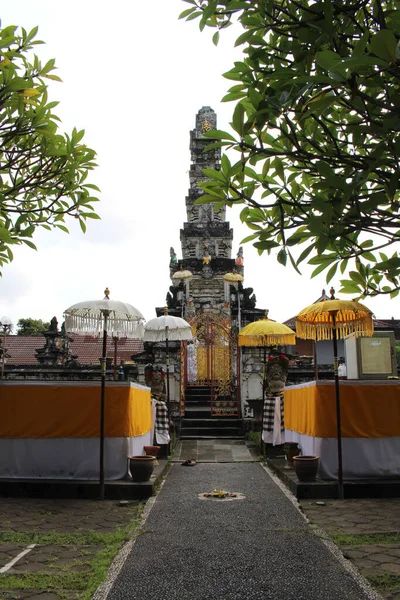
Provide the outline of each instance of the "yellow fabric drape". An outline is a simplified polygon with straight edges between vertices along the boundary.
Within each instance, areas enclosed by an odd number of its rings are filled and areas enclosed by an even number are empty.
[[[100,409],[100,385],[91,386],[33,385],[2,386],[0,408],[0,438],[88,438],[99,437]],[[146,434],[151,428],[151,402],[150,391],[125,385],[108,387],[105,392],[105,437],[132,437]]]
[[[359,385],[347,383],[340,386],[340,397],[342,436],[352,438],[384,438],[400,436],[400,384],[377,384]],[[316,385],[291,389],[287,388],[284,393],[285,411],[285,428],[296,432],[314,437],[331,438],[337,438],[335,388],[333,384]]]

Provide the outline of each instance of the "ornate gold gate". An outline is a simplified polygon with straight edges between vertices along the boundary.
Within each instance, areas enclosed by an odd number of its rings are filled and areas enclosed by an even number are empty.
[[[211,388],[211,411],[213,415],[238,415],[238,404],[235,394],[235,388],[233,384],[233,357],[232,353],[234,345],[230,320],[211,313],[201,313],[193,318],[190,322],[192,326],[193,343],[187,344],[185,367],[186,377],[186,385],[193,386],[206,386]]]

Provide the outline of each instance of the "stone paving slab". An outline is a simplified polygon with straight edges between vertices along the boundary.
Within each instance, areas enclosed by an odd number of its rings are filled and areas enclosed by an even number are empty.
[[[90,562],[94,557],[103,547],[101,544],[97,545],[42,545],[38,544],[7,571],[10,575],[15,574],[40,572],[42,574],[53,574],[60,571],[77,572],[87,572],[91,570]],[[26,548],[26,545],[20,545],[14,556],[17,556],[20,552]],[[0,561],[2,547],[0,543]]]
[[[182,440],[178,442],[176,449],[171,459],[175,461],[181,461],[189,459],[201,462],[252,462],[259,459],[255,459],[243,440],[214,439],[208,440]]]
[[[102,532],[113,531],[118,527],[124,527],[130,522],[134,514],[137,503],[131,501],[126,505],[122,505],[117,501],[67,500],[47,499],[0,498],[0,532],[38,532],[42,533],[54,531],[61,533],[77,533],[89,531],[95,531]]]
[[[0,599],[3,600],[79,600],[79,592],[72,592],[68,590],[63,590],[59,593],[53,592],[39,592],[36,590],[26,590],[20,591],[4,592],[0,591]]]
[[[117,501],[72,500],[4,498],[0,498],[0,569],[26,549],[33,542],[7,541],[7,535],[17,538],[26,534],[48,535],[50,544],[39,543],[28,553],[21,557],[4,575],[0,575],[0,600],[77,600],[80,595],[79,591],[65,590],[54,591],[24,590],[7,590],[2,583],[10,577],[27,576],[49,577],[75,573],[81,576],[91,571],[91,562],[95,556],[104,546],[100,543],[57,543],[52,541],[57,539],[54,534],[75,534],[88,535],[94,533],[110,533],[127,526],[137,514],[138,502],[121,503]]]
[[[352,534],[400,532],[400,498],[391,498],[389,499],[359,499],[337,500],[326,500],[322,506],[314,500],[300,500],[300,506],[311,522],[319,526],[328,532]]]
[[[351,559],[354,564],[362,571],[368,568],[368,572],[373,572],[380,574],[389,573],[400,576],[400,544],[372,544],[370,545],[364,545],[342,546],[342,550],[345,557]]]
[[[400,532],[400,498],[391,498],[389,499],[367,499],[327,500],[322,503],[314,500],[300,500],[300,506],[311,523],[329,534],[370,535],[373,543],[373,534],[391,534]],[[400,544],[383,543],[357,544],[356,537],[352,546],[344,544],[340,546],[345,557],[367,578],[374,582],[375,576],[387,577],[389,587],[391,577],[400,583]],[[400,590],[396,591],[383,590],[379,589],[380,593],[385,600],[400,600]]]

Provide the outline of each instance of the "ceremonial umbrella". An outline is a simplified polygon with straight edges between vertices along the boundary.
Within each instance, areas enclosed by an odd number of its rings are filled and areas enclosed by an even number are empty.
[[[151,319],[145,324],[143,341],[148,342],[166,342],[166,368],[167,390],[167,401],[168,409],[170,408],[169,373],[169,341],[188,341],[192,340],[192,332],[191,325],[182,318],[174,316],[168,314],[168,308],[164,307],[164,315]]]
[[[362,304],[356,301],[335,299],[335,290],[331,288],[331,298],[311,305],[302,310],[296,317],[296,337],[317,341],[324,340],[333,340],[335,392],[336,404],[337,434],[338,469],[338,490],[339,498],[343,498],[343,478],[341,428],[340,393],[338,370],[338,361],[337,338],[343,338],[351,333],[364,336],[372,336],[374,329],[372,316],[372,311]]]
[[[240,303],[239,282],[244,281],[244,277],[241,274],[234,270],[234,271],[230,273],[226,273],[223,277],[224,281],[237,287],[238,312],[238,329],[240,332],[241,326],[241,320]]]
[[[193,276],[192,272],[188,270],[183,270],[181,265],[181,268],[174,273],[171,278],[174,284],[181,282],[184,284],[184,289],[186,290],[182,293],[181,308],[181,313],[182,319],[184,315],[185,295],[187,300],[189,296],[189,282]]]
[[[245,326],[239,334],[238,339],[239,346],[249,346],[264,347],[264,366],[262,390],[262,401],[264,406],[266,383],[266,364],[267,360],[266,355],[267,347],[271,348],[277,345],[294,345],[296,342],[295,333],[292,329],[285,325],[268,318],[268,311],[266,311],[265,318],[251,323]],[[262,428],[263,426],[263,417],[264,409],[262,412]]]
[[[70,333],[76,333],[97,336],[103,331],[103,339],[101,363],[101,392],[100,415],[100,499],[104,500],[104,418],[105,396],[106,357],[107,337],[108,333],[123,337],[138,338],[143,337],[143,326],[144,318],[140,311],[129,304],[109,299],[110,291],[106,287],[105,296],[102,300],[85,301],[75,304],[64,311],[65,323],[65,330]]]

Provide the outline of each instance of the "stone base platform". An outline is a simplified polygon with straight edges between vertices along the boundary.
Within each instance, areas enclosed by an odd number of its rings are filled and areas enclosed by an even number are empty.
[[[311,483],[303,483],[299,482],[295,473],[294,469],[288,469],[286,459],[279,457],[267,457],[266,462],[267,464],[298,499],[334,499],[338,498],[338,487],[336,481],[327,481],[319,479]],[[391,498],[400,497],[400,479],[369,479],[363,480],[344,481],[344,495],[345,499],[356,498]]]
[[[99,495],[99,481],[79,480],[44,479],[32,479],[0,478],[0,497],[29,498],[97,499]],[[128,480],[105,481],[105,500],[139,500],[149,498],[154,492],[157,485],[161,480],[168,466],[168,461],[158,459],[159,464],[154,469],[153,474],[148,482],[135,482]]]

